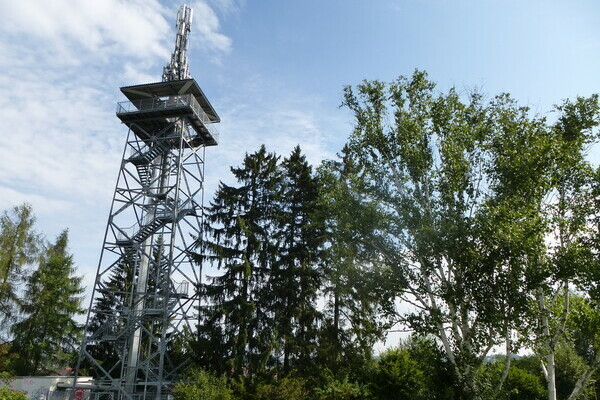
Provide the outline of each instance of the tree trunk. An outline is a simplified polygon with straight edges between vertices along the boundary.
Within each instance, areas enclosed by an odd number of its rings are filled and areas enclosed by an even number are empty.
[[[546,356],[546,365],[544,366],[544,374],[547,384],[548,396],[548,400],[556,400],[555,371],[554,347],[552,344],[552,338],[550,332],[548,317],[548,311],[545,304],[545,296],[541,289],[538,289],[538,304],[540,311],[540,316],[542,328],[542,334],[544,338],[544,347],[548,353]]]
[[[546,375],[548,395],[548,400],[557,400],[556,394],[555,377],[555,368],[554,351],[552,350],[546,357],[547,364],[546,365]]]

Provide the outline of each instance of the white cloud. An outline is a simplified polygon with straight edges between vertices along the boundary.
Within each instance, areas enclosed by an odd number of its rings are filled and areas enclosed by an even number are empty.
[[[194,13],[193,17],[192,30],[193,39],[191,41],[191,46],[198,48],[209,50],[218,57],[221,54],[229,53],[232,47],[232,40],[227,36],[219,32],[220,26],[219,20],[215,12],[208,4],[203,1],[196,1],[191,5]]]
[[[78,59],[79,51],[84,50],[90,55],[94,54],[100,59],[105,56],[104,62],[110,62],[110,56],[117,54],[126,54],[130,57],[141,58],[168,57],[169,52],[166,46],[170,26],[165,18],[165,9],[155,0],[104,0],[95,2],[83,0],[52,0],[54,1],[29,2],[13,1],[0,3],[0,29],[4,35],[15,37],[28,37],[44,43],[57,51],[60,55],[72,61]]]
[[[40,2],[0,2],[0,67],[4,73],[0,75],[0,107],[3,123],[0,129],[0,187],[18,188],[23,192],[77,198],[79,203],[90,203],[108,187],[113,188],[126,131],[114,115],[115,102],[122,100],[117,87],[134,83],[159,81],[163,66],[171,58],[164,44],[173,40],[173,29],[164,17],[174,22],[176,14],[170,15],[156,0],[104,0],[100,2],[55,0]],[[215,38],[215,48],[224,48],[222,43],[230,43],[226,37],[217,33],[218,21],[210,8],[203,3],[199,14],[208,16],[207,35]]]
[[[237,14],[241,11],[245,5],[245,0],[208,0],[211,5],[218,11],[226,15]]]
[[[64,213],[73,207],[74,203],[63,199],[53,199],[33,193],[28,193],[6,187],[1,187],[0,206],[0,210],[8,210],[15,206],[26,202],[32,205],[34,210],[37,215],[51,215],[57,213]]]

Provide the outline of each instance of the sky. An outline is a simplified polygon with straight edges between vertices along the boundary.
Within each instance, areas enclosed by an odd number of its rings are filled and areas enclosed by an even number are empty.
[[[567,98],[600,92],[600,3],[596,0],[369,0],[196,0],[187,3],[195,10],[188,52],[190,71],[221,117],[219,146],[206,149],[206,200],[211,198],[219,181],[232,182],[229,166],[240,164],[245,153],[257,150],[263,142],[269,150],[285,156],[298,144],[314,166],[338,153],[352,129],[352,115],[341,107],[343,86],[359,84],[364,78],[390,81],[419,69],[426,71],[442,92],[454,86],[463,93],[477,88],[490,97],[506,91],[535,112],[552,118],[552,106]],[[0,0],[0,210],[6,210],[24,202],[31,204],[37,217],[37,229],[52,241],[64,229],[69,228],[71,253],[88,289],[86,303],[93,284],[127,131],[115,115],[116,103],[125,100],[118,87],[159,81],[174,48],[176,14],[181,3],[163,0],[36,0],[24,1]],[[593,149],[590,158],[596,165],[600,160],[600,151]]]

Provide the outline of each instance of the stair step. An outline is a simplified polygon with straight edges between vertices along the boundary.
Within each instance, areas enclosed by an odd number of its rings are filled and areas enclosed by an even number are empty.
[[[132,163],[137,166],[140,165],[147,165],[151,162],[158,156],[166,152],[168,149],[162,145],[155,143],[155,145],[149,149],[149,150],[142,154],[137,155],[128,159],[128,161]]]

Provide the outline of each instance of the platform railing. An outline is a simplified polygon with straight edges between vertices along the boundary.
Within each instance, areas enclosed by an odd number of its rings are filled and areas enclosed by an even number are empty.
[[[214,127],[213,122],[210,118],[204,111],[193,95],[187,94],[188,95],[172,96],[165,98],[155,98],[141,99],[133,101],[125,101],[117,103],[117,108],[116,112],[118,115],[122,114],[142,112],[148,112],[162,110],[175,109],[185,107],[191,107],[197,117],[203,124],[206,129],[217,142],[219,141],[219,131]]]

